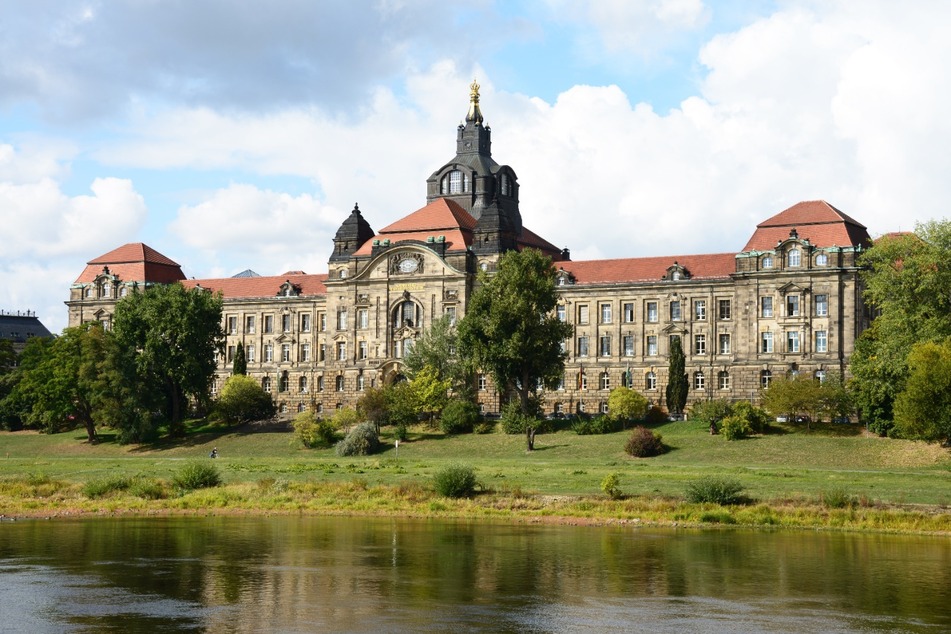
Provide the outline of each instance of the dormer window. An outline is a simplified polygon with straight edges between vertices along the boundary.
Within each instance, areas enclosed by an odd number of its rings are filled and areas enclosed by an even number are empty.
[[[787,267],[797,267],[801,266],[801,251],[797,248],[793,248],[788,251],[787,256]]]
[[[278,295],[284,297],[290,297],[297,296],[300,290],[287,280],[281,287]]]
[[[508,175],[504,173],[500,177],[500,191],[501,195],[506,196],[511,196],[511,183]]]
[[[667,271],[664,277],[666,279],[674,281],[678,281],[684,279],[688,279],[690,275],[686,268],[675,261],[672,266],[668,267]]]
[[[468,175],[459,170],[452,170],[441,179],[441,194],[459,194],[468,191]]]
[[[773,266],[773,259],[771,255],[767,255],[762,258],[762,269],[771,269]]]
[[[348,269],[344,268],[339,270],[339,279],[343,279],[347,278],[348,273]]]
[[[826,266],[828,263],[828,257],[826,253],[821,253],[816,256],[815,262],[817,266]]]

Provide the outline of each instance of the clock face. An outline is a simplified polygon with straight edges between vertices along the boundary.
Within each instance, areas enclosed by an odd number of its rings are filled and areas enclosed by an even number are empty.
[[[401,260],[398,265],[401,272],[406,273],[411,273],[416,271],[418,267],[418,261],[412,258],[407,258]]]

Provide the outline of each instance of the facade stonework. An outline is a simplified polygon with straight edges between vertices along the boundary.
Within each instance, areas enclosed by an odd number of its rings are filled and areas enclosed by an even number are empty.
[[[177,282],[223,294],[225,340],[213,392],[228,378],[236,346],[245,346],[248,370],[274,397],[281,412],[291,413],[311,408],[320,413],[355,403],[365,389],[389,384],[401,377],[402,359],[423,331],[441,316],[462,319],[480,271],[492,273],[502,252],[533,247],[551,257],[558,272],[559,316],[573,326],[563,384],[542,396],[546,412],[605,412],[612,387],[631,386],[656,404],[663,404],[671,337],[681,337],[693,401],[717,398],[758,400],[760,388],[773,378],[795,372],[821,377],[845,372],[856,338],[868,325],[856,258],[871,242],[865,227],[823,200],[798,203],[759,224],[745,247],[739,252],[573,262],[570,256],[522,225],[516,171],[491,158],[491,129],[485,127],[474,83],[465,122],[457,129],[456,156],[427,178],[427,205],[375,232],[357,206],[340,225],[326,275],[294,271],[266,278],[247,272],[232,278],[187,280],[175,262],[142,244],[126,245],[91,261],[70,290],[69,325],[98,320],[108,327],[116,300],[139,287]],[[482,374],[475,385],[480,404],[486,412],[498,412],[503,398]]]

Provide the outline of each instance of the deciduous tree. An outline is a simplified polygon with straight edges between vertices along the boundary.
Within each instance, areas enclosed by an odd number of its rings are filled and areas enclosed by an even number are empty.
[[[554,389],[562,377],[566,355],[563,344],[573,331],[568,324],[559,320],[553,312],[557,303],[555,272],[550,259],[534,248],[504,253],[494,274],[481,273],[466,314],[460,324],[460,347],[464,355],[471,357],[475,365],[490,373],[500,391],[512,391],[517,394],[522,412],[528,414],[531,408],[531,401],[540,385]],[[532,450],[535,427],[526,429],[527,449]]]
[[[630,388],[624,387],[619,387],[613,389],[610,393],[608,401],[608,416],[611,420],[618,421],[626,424],[629,421],[643,418],[647,412],[648,402],[644,396]]]
[[[941,441],[946,444],[951,443],[951,339],[939,343],[928,342],[915,345],[908,357],[908,367],[909,371],[904,390],[897,396],[895,408],[895,426],[902,436],[932,441]]]

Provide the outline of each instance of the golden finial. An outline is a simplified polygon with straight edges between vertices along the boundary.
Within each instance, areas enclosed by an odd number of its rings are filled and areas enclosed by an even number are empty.
[[[479,105],[479,94],[480,86],[475,78],[470,86],[470,103],[469,110],[466,117],[467,122],[471,121],[481,125],[483,121],[483,117]]]

